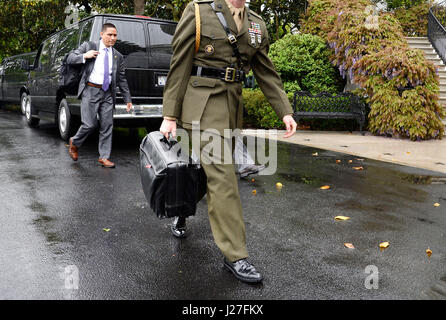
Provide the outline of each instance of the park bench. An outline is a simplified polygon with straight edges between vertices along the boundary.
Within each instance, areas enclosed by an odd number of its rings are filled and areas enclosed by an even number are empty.
[[[341,93],[335,96],[329,93],[325,92],[314,95],[307,91],[295,91],[293,105],[294,113],[294,117],[297,123],[299,119],[308,118],[318,118],[333,119],[337,118],[348,119],[354,119],[359,123],[361,135],[364,135],[363,128],[366,118],[366,109],[367,105],[361,101],[359,97],[350,92]]]

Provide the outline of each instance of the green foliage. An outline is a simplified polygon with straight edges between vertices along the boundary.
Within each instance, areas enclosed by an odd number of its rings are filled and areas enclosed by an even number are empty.
[[[308,34],[296,34],[294,35],[288,34],[272,45],[270,51],[270,56],[274,64],[282,79],[286,84],[285,89],[288,92],[298,87],[302,90],[309,91],[314,94],[324,91],[332,93],[337,93],[342,90],[344,83],[338,73],[329,60],[330,52],[327,48],[325,41],[321,38],[317,36]]]
[[[69,1],[49,0],[9,0],[0,2],[0,61],[5,57],[17,54],[29,52],[37,49],[42,40],[64,26],[66,15],[64,11]]]
[[[352,80],[361,87],[361,93],[367,100],[371,107],[369,115],[369,130],[373,133],[377,134],[407,137],[413,140],[429,139],[442,137],[444,129],[441,119],[446,116],[446,111],[438,104],[438,90],[439,82],[434,65],[427,61],[421,51],[410,49],[404,36],[402,27],[393,14],[384,12],[377,17],[372,16],[369,9],[371,2],[360,0],[314,0],[310,3],[303,29],[307,31],[316,32],[323,36],[333,50],[331,58],[333,64],[337,66],[343,76],[349,75]]]
[[[244,118],[245,126],[251,126],[256,128],[271,129],[275,128],[278,129],[284,129],[284,125],[281,119],[279,119],[264,95],[263,94],[260,89],[243,89],[244,108],[246,113]]]
[[[429,9],[432,4],[430,1],[425,1],[422,3],[411,7],[407,9],[405,7],[401,7],[394,10],[393,13],[399,22],[404,32],[405,36],[421,36],[423,37],[427,35],[428,21],[428,15]]]
[[[426,2],[425,0],[388,0],[384,1],[387,3],[387,10],[400,9],[400,8],[409,9],[413,7],[418,6]]]
[[[155,1],[144,1],[144,15],[149,16],[178,21],[181,17],[181,15],[190,0],[159,0]],[[94,10],[100,13],[132,14],[134,14],[135,8],[134,0],[123,0],[119,1],[111,0],[88,0]]]
[[[327,47],[325,41],[321,38],[317,36],[308,34],[287,34],[281,39],[275,42],[270,49],[270,56],[274,64],[284,83],[284,88],[287,93],[289,100],[292,101],[294,92],[304,90],[309,91],[314,94],[324,91],[332,93],[338,93],[344,86],[344,82],[335,68],[329,61],[330,51]],[[248,126],[253,126],[259,128],[283,128],[283,122],[279,119],[262,93],[259,89],[252,90],[246,89],[243,93],[246,113],[245,122]]]
[[[281,38],[295,28],[298,28],[301,17],[305,10],[307,2],[306,0],[251,0],[249,5],[251,10],[261,15],[266,23],[270,37],[272,43]]]

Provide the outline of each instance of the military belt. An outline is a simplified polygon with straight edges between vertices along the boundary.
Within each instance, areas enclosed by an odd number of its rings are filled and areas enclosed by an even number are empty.
[[[226,82],[235,82],[240,83],[244,81],[246,77],[246,75],[244,71],[236,69],[231,67],[223,68],[217,68],[197,66],[193,66],[192,71],[192,76],[198,76],[205,77],[214,78],[222,80]]]

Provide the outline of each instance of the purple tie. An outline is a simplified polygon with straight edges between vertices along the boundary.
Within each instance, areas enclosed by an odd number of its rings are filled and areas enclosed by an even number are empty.
[[[104,66],[104,78],[102,88],[105,91],[107,91],[109,87],[109,65],[108,50],[109,49],[105,48]]]

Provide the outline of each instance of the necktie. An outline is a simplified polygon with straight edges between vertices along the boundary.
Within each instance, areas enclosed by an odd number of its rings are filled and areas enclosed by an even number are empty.
[[[109,65],[108,50],[109,49],[105,48],[104,67],[104,78],[102,88],[105,91],[107,91],[109,87]]]

